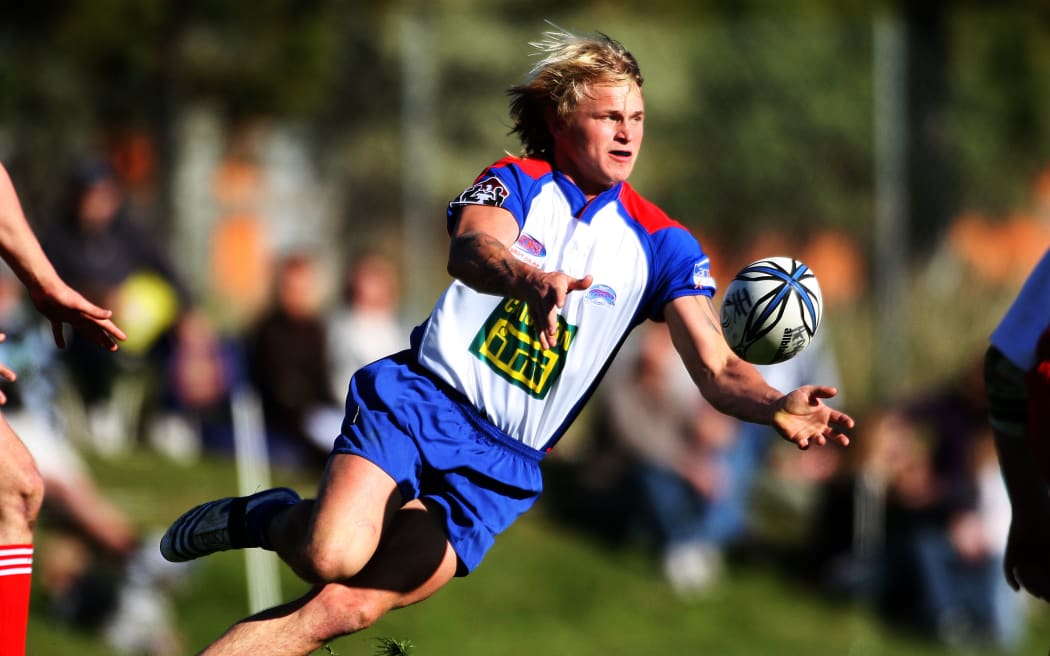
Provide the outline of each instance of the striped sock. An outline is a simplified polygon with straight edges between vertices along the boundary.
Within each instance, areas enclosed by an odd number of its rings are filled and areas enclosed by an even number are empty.
[[[33,546],[29,544],[0,546],[0,654],[13,656],[25,654],[25,639],[28,616],[33,555]]]

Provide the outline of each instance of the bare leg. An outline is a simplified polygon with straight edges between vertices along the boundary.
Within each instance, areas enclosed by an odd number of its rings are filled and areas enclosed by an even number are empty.
[[[32,456],[1,414],[0,416],[0,545],[15,544],[28,544],[32,542],[32,532],[43,500],[44,485]]]
[[[440,511],[428,510],[420,500],[412,500],[394,514],[373,557],[359,573],[343,582],[322,584],[300,599],[266,611],[237,623],[201,654],[207,656],[279,656],[306,655],[320,648],[333,638],[358,631],[369,626],[388,611],[422,601],[444,586],[456,573],[457,558],[447,540]]]
[[[301,578],[312,583],[319,583],[345,580],[357,574],[373,556],[383,533],[402,504],[395,482],[388,474],[368,460],[354,455],[336,454],[330,459],[323,476],[317,501],[305,500],[277,514],[270,523],[268,535],[275,550]]]
[[[0,654],[22,654],[25,650],[25,638],[30,594],[33,530],[43,498],[44,486],[32,456],[4,418],[0,414]]]

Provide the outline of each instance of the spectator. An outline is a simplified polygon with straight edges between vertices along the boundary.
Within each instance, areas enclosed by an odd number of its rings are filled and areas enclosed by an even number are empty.
[[[809,519],[806,551],[802,560],[806,574],[815,578],[820,586],[830,592],[871,602],[878,597],[885,542],[885,500],[887,489],[896,469],[907,460],[912,441],[912,426],[900,412],[891,408],[879,408],[857,423],[856,448],[851,450],[852,457],[845,460],[819,488],[814,511]]]
[[[118,358],[108,357],[87,345],[84,339],[74,336],[64,359],[70,370],[75,388],[86,404],[93,437],[100,448],[116,450],[127,445],[138,426],[144,398],[145,381],[139,380],[115,395],[112,390],[119,381],[129,381],[132,372],[149,374],[158,362],[151,358],[183,308],[189,305],[189,295],[157,240],[130,213],[123,190],[109,163],[97,157],[83,160],[71,173],[63,213],[43,239],[44,248],[59,274],[73,286],[82,289],[89,300],[114,307],[116,319],[125,323],[131,338]]]
[[[677,355],[665,324],[653,324],[639,329],[640,336],[618,359],[605,381],[603,402],[613,438],[630,453],[633,461],[633,480],[641,495],[636,507],[642,524],[651,529],[661,548],[664,575],[678,595],[689,596],[703,592],[716,580],[721,570],[722,537],[713,531],[711,506],[726,493],[725,451],[735,438],[739,422],[716,411],[703,400]]]
[[[358,369],[382,357],[402,350],[408,346],[410,329],[399,318],[400,304],[399,276],[394,264],[378,253],[368,252],[357,257],[347,269],[341,301],[330,315],[327,328],[330,362],[331,388],[334,398],[343,399],[349,379]]]
[[[342,411],[331,393],[324,319],[322,314],[323,292],[318,264],[310,253],[296,252],[282,258],[275,268],[272,306],[249,331],[246,337],[246,352],[250,381],[260,396],[269,446],[276,461],[295,467],[320,467],[338,432]]]
[[[971,368],[961,379],[937,388],[913,402],[882,408],[860,424],[865,429],[855,442],[862,447],[854,467],[843,468],[825,487],[813,525],[810,559],[815,574],[832,590],[855,594],[872,601],[889,619],[952,646],[1016,647],[1024,632],[1023,611],[997,574],[1002,564],[1006,533],[996,514],[1001,514],[1005,490],[999,480],[987,424],[979,369]]]
[[[177,460],[192,462],[201,450],[229,455],[233,450],[232,394],[236,389],[247,381],[241,345],[234,339],[221,333],[207,314],[200,310],[193,310],[185,315],[176,326],[173,343],[165,363],[162,399],[163,412],[153,424],[151,438],[158,450],[164,449]]]
[[[917,615],[922,628],[947,643],[958,645],[987,644],[1001,647],[1014,645],[1020,634],[1020,609],[1002,594],[996,573],[1000,570],[1006,534],[991,534],[982,510],[994,498],[995,488],[981,487],[981,472],[989,465],[987,413],[980,368],[973,365],[961,376],[902,409],[913,428],[912,467],[898,469],[896,480],[892,481],[887,500],[887,580],[914,580],[919,589],[902,593],[919,602]],[[914,571],[914,577],[904,579],[894,573]],[[1004,610],[995,606],[1004,599],[1008,605]]]

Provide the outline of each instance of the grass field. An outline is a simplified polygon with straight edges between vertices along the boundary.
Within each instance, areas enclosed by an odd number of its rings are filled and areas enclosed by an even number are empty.
[[[633,655],[662,654],[854,656],[927,656],[954,653],[932,644],[890,631],[859,606],[828,601],[764,564],[731,565],[726,578],[707,598],[686,603],[672,597],[650,561],[640,550],[610,548],[558,524],[540,506],[506,533],[475,575],[456,581],[422,605],[393,613],[365,633],[337,640],[317,654],[374,654],[378,637],[412,640],[414,656],[571,655]],[[190,468],[173,465],[153,455],[141,452],[115,461],[95,462],[97,475],[112,498],[131,513],[144,528],[162,527],[192,503],[235,492],[235,472],[230,462],[208,459]],[[229,551],[203,560],[175,599],[186,653],[193,653],[247,612],[242,554]],[[111,656],[112,652],[100,639],[55,626],[42,613],[38,598],[30,622],[28,654],[41,655]],[[1034,611],[1027,641],[1018,654],[1043,654],[1050,643],[1050,614],[1039,604]],[[279,476],[278,481],[310,494],[314,483],[301,477]],[[306,589],[282,567],[285,597]],[[989,652],[973,650],[960,653],[981,655]]]

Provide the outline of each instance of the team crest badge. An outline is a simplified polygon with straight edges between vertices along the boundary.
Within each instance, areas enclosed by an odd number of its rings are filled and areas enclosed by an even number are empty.
[[[451,205],[483,205],[495,207],[502,207],[504,202],[509,196],[509,190],[496,176],[490,176],[476,183],[464,191]]]

